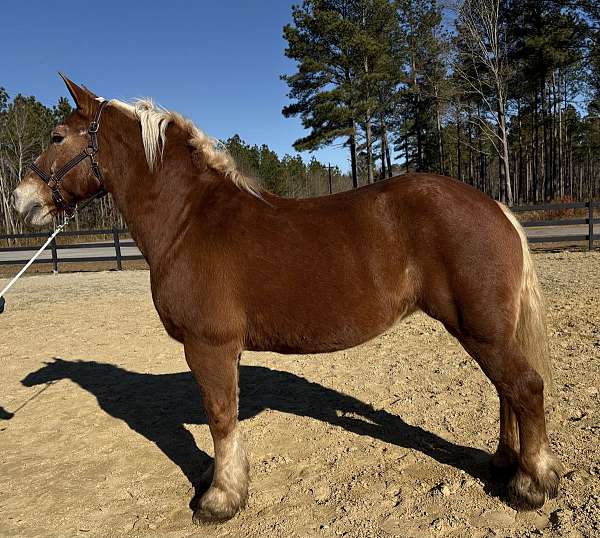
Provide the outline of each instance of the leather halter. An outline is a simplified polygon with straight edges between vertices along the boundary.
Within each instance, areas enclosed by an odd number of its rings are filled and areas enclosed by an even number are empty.
[[[52,198],[58,209],[63,211],[69,216],[74,214],[76,207],[76,203],[66,201],[60,192],[60,182],[67,173],[81,162],[87,158],[90,158],[92,171],[100,184],[100,190],[95,194],[93,198],[98,198],[106,193],[102,176],[98,163],[95,157],[98,151],[98,133],[100,125],[100,120],[102,112],[109,101],[104,99],[100,103],[91,122],[88,127],[87,132],[89,136],[89,142],[87,147],[80,153],[71,159],[56,172],[47,173],[34,163],[30,165],[31,170],[37,174],[52,190]]]

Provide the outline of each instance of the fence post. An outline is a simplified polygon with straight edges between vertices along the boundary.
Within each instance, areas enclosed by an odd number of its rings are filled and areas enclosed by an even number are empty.
[[[54,238],[51,243],[52,262],[53,268],[53,273],[57,275],[59,271],[58,266],[58,262],[57,249],[56,238]]]
[[[117,228],[113,226],[113,237],[116,256],[117,270],[121,271],[122,269],[122,258],[120,245],[119,232]]]
[[[589,251],[593,251],[593,237],[594,231],[593,226],[594,222],[593,205],[593,201],[590,199],[588,202],[588,247]]]

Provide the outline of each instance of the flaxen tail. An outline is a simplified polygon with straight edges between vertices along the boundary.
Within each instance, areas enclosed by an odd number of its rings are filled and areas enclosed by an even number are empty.
[[[522,352],[531,366],[540,374],[544,381],[545,394],[549,394],[552,390],[552,377],[547,335],[545,302],[542,294],[531,256],[524,230],[512,212],[504,204],[499,204],[506,216],[513,225],[520,237],[523,256],[523,271],[521,289],[521,301],[516,333],[517,340]]]

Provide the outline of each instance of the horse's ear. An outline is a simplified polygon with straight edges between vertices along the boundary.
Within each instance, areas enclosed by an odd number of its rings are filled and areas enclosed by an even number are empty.
[[[72,81],[64,74],[59,72],[59,74],[63,80],[78,109],[85,115],[91,115],[95,109],[97,104],[95,100],[97,96],[87,88],[78,85]]]

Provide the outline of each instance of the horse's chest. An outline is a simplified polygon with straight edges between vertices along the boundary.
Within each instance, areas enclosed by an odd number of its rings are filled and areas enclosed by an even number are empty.
[[[185,318],[185,297],[167,284],[163,282],[157,282],[156,279],[151,279],[151,286],[152,296],[155,308],[164,327],[169,336],[178,341],[183,342],[185,334],[183,321]]]
[[[183,342],[188,334],[202,335],[211,341],[213,331],[225,334],[235,333],[243,330],[243,316],[239,316],[240,308],[235,308],[229,292],[221,285],[208,286],[203,282],[197,279],[187,284],[176,278],[152,279],[152,296],[156,310],[168,334],[177,341]]]

